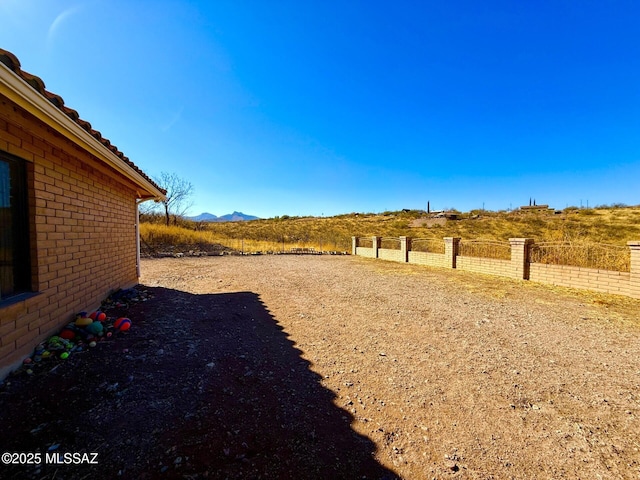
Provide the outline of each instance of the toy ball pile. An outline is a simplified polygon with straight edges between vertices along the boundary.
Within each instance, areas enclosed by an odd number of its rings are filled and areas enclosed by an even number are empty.
[[[104,312],[96,311],[89,315],[85,312],[80,312],[77,316],[74,322],[70,324],[61,332],[60,336],[69,340],[79,339],[89,341],[97,341],[101,339],[109,333],[122,332],[128,330],[131,326],[131,319],[123,317],[118,318],[111,323]]]
[[[26,373],[30,375],[34,373],[33,367],[44,359],[55,358],[65,360],[73,353],[82,351],[86,346],[95,347],[97,343],[118,333],[128,331],[131,327],[132,323],[129,318],[121,317],[111,321],[104,312],[98,310],[88,315],[86,311],[77,314],[75,320],[66,325],[57,335],[51,337],[46,341],[37,346],[32,357],[25,358],[23,362],[27,368]]]

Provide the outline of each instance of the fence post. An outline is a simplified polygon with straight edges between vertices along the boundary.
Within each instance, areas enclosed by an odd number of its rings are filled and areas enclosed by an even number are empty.
[[[352,237],[352,255],[354,255],[354,257],[357,253],[357,237],[353,236]]]
[[[628,294],[633,298],[640,298],[640,240],[626,242],[630,249],[630,278]]]
[[[534,240],[529,238],[510,238],[509,240],[511,248],[511,261],[513,272],[512,274],[514,278],[527,280],[529,279],[530,265],[530,252],[531,246],[534,242]]]
[[[381,238],[376,236],[373,236],[372,238],[373,258],[379,258],[378,255],[378,251],[380,247],[381,243]]]
[[[456,269],[456,259],[458,252],[459,243],[461,239],[458,237],[444,237],[445,247],[445,267]]]
[[[402,258],[403,259],[402,261],[406,263],[408,262],[408,253],[411,248],[411,238],[406,236],[401,236],[399,237],[400,241],[400,246]]]

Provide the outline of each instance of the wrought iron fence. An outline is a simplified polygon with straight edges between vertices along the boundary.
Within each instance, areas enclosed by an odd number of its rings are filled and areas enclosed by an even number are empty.
[[[509,242],[481,240],[460,240],[458,248],[458,255],[463,256],[487,258],[505,260],[511,260],[511,247]]]
[[[357,247],[368,248],[373,248],[373,242],[371,237],[357,237],[356,240],[356,245]]]
[[[630,251],[628,247],[624,246],[597,243],[564,241],[566,242],[549,242],[535,243],[532,247],[530,253],[530,262],[535,263],[562,265],[567,265],[579,267],[626,272],[630,272]]]
[[[445,245],[443,239],[431,238],[415,238],[411,240],[411,251],[423,252],[436,253],[445,254]]]
[[[401,246],[400,245],[400,241],[399,237],[382,237],[380,240],[380,248],[387,249],[389,249],[400,250]]]

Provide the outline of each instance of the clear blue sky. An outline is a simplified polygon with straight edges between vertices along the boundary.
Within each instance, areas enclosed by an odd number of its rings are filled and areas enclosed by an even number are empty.
[[[146,173],[177,172],[196,187],[191,215],[205,211],[220,215],[236,210],[262,217],[281,215],[329,215],[351,212],[376,212],[406,208],[455,208],[465,211],[476,208],[501,209],[527,204],[530,197],[557,208],[581,204],[640,203],[640,1],[455,1],[294,1],[0,0],[0,46],[19,56],[23,69],[41,77],[50,91],[57,93]]]

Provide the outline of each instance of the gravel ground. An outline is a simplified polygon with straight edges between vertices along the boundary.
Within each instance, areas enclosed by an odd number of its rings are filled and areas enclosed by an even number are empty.
[[[353,257],[315,256],[253,256],[143,259],[141,282],[153,298],[128,310],[135,325],[127,335],[102,345],[51,374],[14,382],[3,391],[0,423],[13,440],[4,440],[8,450],[43,449],[55,441],[68,451],[81,448],[101,452],[101,469],[40,469],[6,470],[17,478],[20,473],[33,478],[111,478],[117,474],[125,478],[471,478],[476,479],[640,478],[640,301],[479,275]],[[52,400],[51,388],[58,388],[60,401]]]

